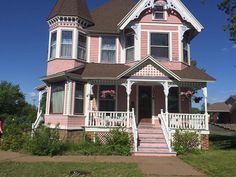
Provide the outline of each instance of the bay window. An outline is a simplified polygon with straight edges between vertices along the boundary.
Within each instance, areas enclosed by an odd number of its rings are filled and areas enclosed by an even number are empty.
[[[71,58],[72,56],[72,46],[73,36],[73,32],[71,31],[62,31],[61,44],[61,57]]]
[[[116,91],[115,86],[100,86],[99,99],[99,110],[102,111],[115,111],[116,97]]]
[[[57,36],[57,32],[53,32],[52,34],[51,32],[50,48],[50,59],[56,58],[56,50]]]
[[[79,33],[78,38],[78,51],[77,58],[83,60],[87,59],[86,58],[86,53],[87,43],[87,39],[85,35],[81,33]]]
[[[75,94],[75,100],[74,113],[77,114],[83,114],[84,104],[84,85],[79,83],[76,83]]]
[[[134,36],[133,34],[131,35],[127,35],[126,38],[126,63],[130,62],[130,61],[134,60]]]
[[[58,114],[62,114],[63,113],[64,103],[64,97],[65,87],[65,83],[63,82],[59,82],[61,83],[55,83],[51,85],[51,98],[50,113]]]
[[[101,63],[112,63],[112,64],[116,63],[116,37],[102,37],[101,56]]]
[[[153,58],[162,59],[168,59],[169,57],[169,37],[168,33],[151,33],[151,56],[155,57]]]

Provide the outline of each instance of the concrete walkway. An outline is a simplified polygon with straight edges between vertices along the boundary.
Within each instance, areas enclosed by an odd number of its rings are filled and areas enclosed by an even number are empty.
[[[145,175],[146,177],[169,176],[206,176],[189,165],[185,163],[176,157],[138,157],[104,156],[67,156],[45,157],[41,157],[24,154],[9,152],[0,151],[0,162],[8,161],[19,162],[35,163],[40,162],[78,162],[82,163],[91,162],[96,162],[119,163],[137,163],[139,167]]]

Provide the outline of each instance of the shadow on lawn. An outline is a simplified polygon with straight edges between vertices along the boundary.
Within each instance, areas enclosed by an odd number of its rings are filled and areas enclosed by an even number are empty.
[[[210,141],[215,149],[220,149],[225,150],[236,149],[236,136],[229,136],[215,135],[211,135],[210,137]]]

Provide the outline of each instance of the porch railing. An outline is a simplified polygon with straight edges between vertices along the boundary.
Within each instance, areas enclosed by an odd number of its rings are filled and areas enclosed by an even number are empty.
[[[192,130],[208,130],[208,115],[206,114],[182,114],[172,113],[168,113],[169,128],[172,129]]]
[[[134,109],[132,109],[132,130],[134,142],[134,151],[137,152],[138,150],[138,132],[137,125],[135,117]]]
[[[131,123],[132,117],[132,112],[129,113],[125,112],[115,112],[97,111],[89,111],[89,113],[87,127],[100,127],[111,128],[120,127],[131,128],[132,126],[132,121]]]
[[[163,131],[164,136],[170,152],[171,152],[171,134],[168,124],[168,120],[163,111],[162,109],[161,112],[160,116],[161,122],[161,127]]]
[[[44,119],[43,113],[42,110],[38,113],[38,115],[35,122],[32,124],[32,133],[31,133],[33,136],[34,131],[38,128],[40,124]]]

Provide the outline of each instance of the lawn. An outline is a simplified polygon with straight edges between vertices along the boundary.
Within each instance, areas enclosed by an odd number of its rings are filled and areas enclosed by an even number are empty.
[[[0,165],[0,176],[3,177],[141,177],[143,176],[141,172],[136,164],[128,163],[24,163],[6,162],[2,162]]]
[[[232,177],[236,176],[236,170],[235,166],[236,162],[236,136],[232,137],[228,136],[212,135],[210,137],[210,143],[211,149],[207,152],[203,152],[199,154],[190,154],[182,156],[180,156],[181,159],[193,166],[201,170],[207,174],[211,176],[218,177]]]

